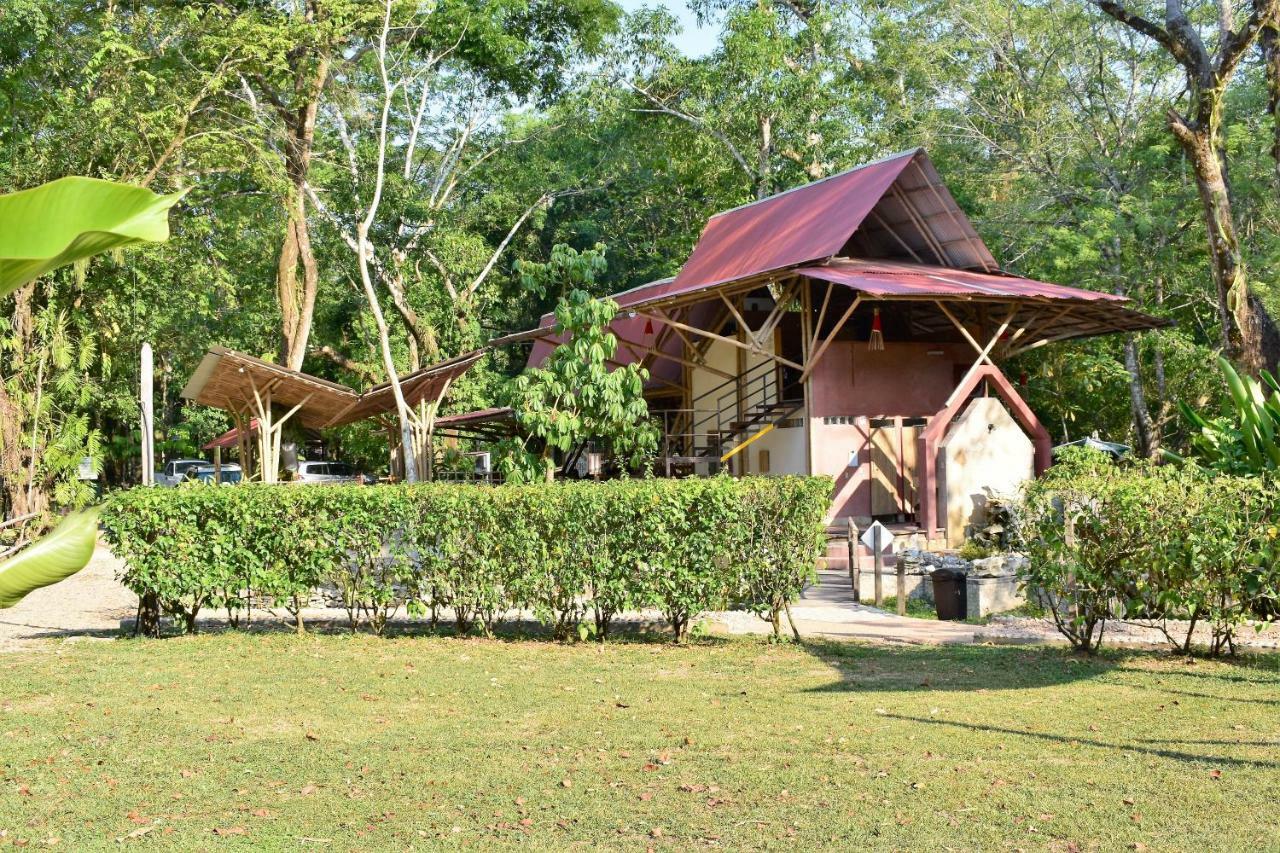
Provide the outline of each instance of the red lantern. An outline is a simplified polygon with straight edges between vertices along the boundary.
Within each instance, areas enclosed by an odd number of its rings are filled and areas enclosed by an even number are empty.
[[[644,335],[654,335],[654,328],[651,319],[646,318],[646,321],[644,329]]]
[[[869,343],[869,349],[873,351],[882,351],[884,348],[884,342],[882,330],[882,323],[879,308],[874,308]]]

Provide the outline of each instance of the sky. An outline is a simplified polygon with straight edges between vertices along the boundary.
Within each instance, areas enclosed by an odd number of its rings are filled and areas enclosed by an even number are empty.
[[[681,0],[618,0],[619,4],[629,13],[643,7],[661,7],[669,11],[680,21],[683,31],[675,41],[677,47],[686,55],[692,57],[704,56],[712,51],[716,43],[717,29],[714,25],[706,27],[699,27],[695,16]]]

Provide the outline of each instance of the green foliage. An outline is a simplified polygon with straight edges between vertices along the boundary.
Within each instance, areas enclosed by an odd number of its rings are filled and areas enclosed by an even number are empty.
[[[1235,637],[1248,623],[1259,627],[1274,619],[1280,597],[1280,550],[1276,542],[1280,504],[1274,482],[1263,478],[1222,475],[1190,466],[1102,465],[1081,455],[1073,464],[1058,468],[1028,487],[1018,514],[1017,544],[1030,558],[1024,581],[1041,599],[1060,630],[1077,649],[1094,652],[1101,643],[1108,619],[1140,621],[1160,628],[1179,651],[1190,653],[1197,625],[1208,625],[1210,653],[1234,650]]]
[[[552,476],[553,453],[567,454],[589,440],[628,468],[636,468],[656,447],[659,431],[649,420],[643,389],[649,373],[635,363],[619,366],[613,363],[619,340],[608,327],[619,309],[613,301],[592,298],[589,293],[596,276],[605,269],[604,246],[580,253],[562,245],[555,247],[550,264],[519,263],[519,269],[528,289],[541,293],[556,290],[564,295],[556,310],[556,334],[564,343],[556,347],[541,366],[528,367],[512,384],[511,396],[516,418],[529,439],[500,461],[509,479],[522,481]],[[538,457],[529,451],[530,440],[542,448]]]
[[[1195,431],[1191,438],[1191,450],[1195,458],[1215,470],[1236,474],[1259,474],[1280,468],[1280,385],[1270,371],[1262,370],[1262,377],[1270,392],[1265,391],[1261,382],[1249,376],[1239,374],[1226,358],[1218,357],[1218,364],[1229,393],[1222,416],[1206,419],[1183,401],[1179,407],[1184,418]]]
[[[181,198],[182,193],[159,196],[147,189],[83,177],[67,177],[24,191],[0,196],[0,298],[47,272],[75,262],[82,262],[95,255],[143,242],[162,242],[168,238],[168,210]]]
[[[512,609],[529,609],[561,639],[587,635],[607,638],[613,617],[625,610],[657,608],[666,613],[677,641],[684,641],[699,613],[732,602],[769,615],[778,631],[779,614],[812,577],[822,540],[822,523],[831,487],[829,478],[781,478],[638,480],[494,487],[437,483],[395,487],[186,486],[176,489],[137,489],[112,496],[102,518],[107,538],[126,565],[122,582],[194,632],[199,611],[216,606],[238,614],[257,598],[286,608],[296,615],[321,585],[339,590],[354,630],[365,623],[377,634],[398,606],[437,618],[442,610],[451,611],[459,634],[479,627],[488,635]]]
[[[68,515],[57,527],[34,544],[0,563],[0,609],[12,607],[33,590],[56,583],[77,572],[87,564],[93,553],[97,530],[97,510],[87,510]]]

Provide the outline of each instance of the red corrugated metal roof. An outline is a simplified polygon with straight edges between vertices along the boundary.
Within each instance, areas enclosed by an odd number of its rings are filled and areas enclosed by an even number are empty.
[[[513,415],[513,409],[509,407],[493,407],[489,408],[439,417],[435,421],[434,425],[438,428],[443,428],[460,426],[493,421],[509,420]]]
[[[233,428],[224,433],[203,446],[202,450],[210,450],[216,448],[228,448],[237,446],[239,439],[239,428]],[[247,431],[247,435],[251,437],[257,435],[258,423],[258,418],[252,418]]]
[[[709,220],[691,256],[663,295],[673,295],[836,255],[857,228],[922,149],[915,149],[715,215]]]
[[[883,261],[839,258],[825,265],[798,268],[794,272],[808,277],[840,284],[871,295],[888,298],[910,296],[965,297],[1002,297],[1009,298],[1128,302],[1127,297],[1038,281],[1007,274],[990,274],[932,266]]]

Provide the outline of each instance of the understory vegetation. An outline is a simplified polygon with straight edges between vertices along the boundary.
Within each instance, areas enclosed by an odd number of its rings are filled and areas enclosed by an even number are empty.
[[[247,635],[231,632],[153,642],[77,643],[41,652],[0,657],[1,842],[80,850],[125,849],[142,844],[183,849],[315,849],[553,848],[969,850],[1270,849],[1279,835],[1280,766],[1277,762],[1280,678],[1274,659],[1193,662],[1152,654],[1076,656],[1063,649],[996,647],[873,647],[838,643],[768,644],[759,640],[701,641],[689,648],[647,642],[573,645],[423,637],[379,640],[365,635]]]
[[[1014,545],[1030,557],[1023,579],[1073,646],[1091,652],[1101,645],[1109,619],[1145,622],[1160,629],[1173,647],[1184,653],[1194,652],[1196,628],[1208,628],[1208,653],[1235,652],[1239,633],[1268,625],[1280,612],[1280,495],[1274,477],[1233,475],[1193,465],[1115,464],[1095,450],[1070,452],[1041,479],[1028,485],[1016,515]]]
[[[487,635],[513,609],[530,609],[560,637],[607,637],[613,617],[624,611],[655,608],[663,612],[677,641],[685,641],[699,614],[719,606],[751,609],[772,622],[775,637],[781,635],[783,612],[814,575],[832,481],[824,477],[719,478],[492,486],[436,483],[394,487],[193,486],[167,490],[137,489],[112,496],[103,513],[103,526],[115,554],[127,563],[122,581],[143,600],[143,632],[156,633],[161,611],[174,617],[187,632],[194,632],[199,611],[217,607],[234,617],[252,603],[288,609],[303,630],[302,612],[319,586],[330,585],[339,591],[353,630],[363,624],[379,634],[398,607],[435,622],[448,610],[460,634],[479,628]]]

